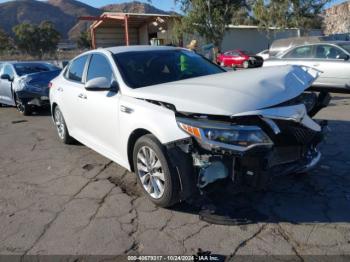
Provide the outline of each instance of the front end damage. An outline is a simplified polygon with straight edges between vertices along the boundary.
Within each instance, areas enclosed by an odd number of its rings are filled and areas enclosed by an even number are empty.
[[[185,186],[182,190],[182,199],[188,198],[197,188],[201,193],[210,190],[221,181],[226,185],[230,184],[233,190],[241,191],[263,189],[274,176],[305,172],[315,167],[320,160],[321,154],[318,147],[324,136],[327,124],[324,120],[317,122],[309,116],[314,116],[317,112],[328,105],[330,98],[329,93],[319,93],[305,92],[296,98],[273,107],[227,116],[219,116],[195,114],[176,112],[178,125],[182,130],[189,134],[191,138],[168,144],[168,150],[174,165],[178,170],[181,184]]]

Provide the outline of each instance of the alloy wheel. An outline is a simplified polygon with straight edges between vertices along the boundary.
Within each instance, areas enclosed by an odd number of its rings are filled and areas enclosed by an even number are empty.
[[[58,109],[55,110],[54,120],[55,118],[55,123],[59,137],[63,140],[65,136],[65,125],[61,111]]]
[[[147,146],[142,146],[137,154],[137,173],[140,179],[141,183],[143,187],[146,191],[152,198],[157,199],[161,198],[164,192],[165,186],[165,178],[163,169],[160,160],[153,149]]]
[[[22,102],[16,97],[15,103],[16,103],[17,110],[22,113],[25,111],[25,108]]]

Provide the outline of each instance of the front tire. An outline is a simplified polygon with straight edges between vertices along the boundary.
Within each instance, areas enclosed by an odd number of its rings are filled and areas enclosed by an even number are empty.
[[[17,110],[24,116],[28,116],[32,114],[32,110],[31,105],[30,105],[27,103],[21,100],[16,96],[18,95],[15,95],[15,102]]]
[[[175,170],[171,165],[167,155],[166,148],[157,140],[155,136],[149,134],[141,137],[136,142],[133,153],[133,159],[134,167],[138,182],[144,192],[151,201],[155,204],[162,207],[168,207],[178,202],[179,202],[179,180]]]
[[[249,66],[249,61],[244,61],[243,64],[243,68],[247,69]]]
[[[64,119],[63,115],[58,106],[57,105],[54,109],[53,116],[57,131],[59,139],[65,144],[71,144],[75,141],[74,140],[69,134],[66,123]]]

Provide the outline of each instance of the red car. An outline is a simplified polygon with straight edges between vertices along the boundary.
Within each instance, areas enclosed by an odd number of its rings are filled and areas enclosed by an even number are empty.
[[[227,51],[217,56],[217,63],[222,66],[229,67],[240,67],[244,68],[253,67],[261,67],[263,64],[263,58],[259,56],[254,55],[249,52],[236,49],[238,50],[233,50]]]

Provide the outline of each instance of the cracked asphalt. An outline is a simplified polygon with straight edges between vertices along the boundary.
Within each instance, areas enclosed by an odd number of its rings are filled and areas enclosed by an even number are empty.
[[[13,107],[0,108],[0,255],[115,255],[126,254],[159,255],[193,255],[200,249],[232,258],[239,255],[278,255],[287,260],[291,259],[302,260],[309,255],[350,255],[350,95],[334,94],[331,105],[318,114],[317,118],[329,120],[330,132],[326,141],[322,146],[323,157],[320,166],[308,174],[277,177],[265,192],[233,195],[229,194],[220,196],[221,201],[228,209],[247,206],[265,215],[266,219],[255,218],[253,222],[245,225],[233,226],[210,224],[199,219],[197,210],[186,204],[180,204],[171,209],[157,208],[139,193],[134,175],[84,146],[79,144],[68,146],[61,144],[56,137],[56,132],[49,116],[43,112],[30,117],[23,117]]]

